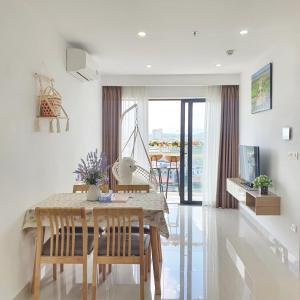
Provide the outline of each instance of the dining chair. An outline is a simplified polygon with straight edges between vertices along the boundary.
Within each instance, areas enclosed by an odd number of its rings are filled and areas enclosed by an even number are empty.
[[[92,300],[96,300],[97,265],[116,264],[140,264],[140,300],[144,300],[144,287],[145,273],[147,273],[147,261],[146,257],[149,255],[150,241],[150,235],[144,235],[144,223],[143,208],[109,208],[93,208],[94,228],[94,243],[93,266]],[[98,231],[100,222],[106,224],[106,230],[100,237]],[[138,224],[139,232],[133,234],[132,229],[133,223]]]
[[[168,162],[167,173],[166,193],[166,197],[167,199],[169,184],[170,174],[172,170],[175,170],[176,174],[177,184],[179,196],[180,196],[180,190],[179,185],[180,187],[179,176],[179,170],[180,156],[178,155],[166,155],[165,157]]]
[[[161,167],[159,165],[159,160],[161,160],[163,156],[162,154],[150,154],[149,157],[151,162],[151,166],[153,170],[157,172],[160,189],[160,192],[163,192],[162,172]]]
[[[136,193],[143,192],[148,193],[150,192],[150,188],[149,185],[116,185],[115,190],[117,192]],[[159,260],[161,263],[162,259],[162,255],[161,242],[159,232],[157,235],[157,241],[159,256]],[[144,227],[144,234],[150,234],[150,228],[148,227]],[[139,229],[137,226],[133,226],[132,229],[134,233],[138,233]],[[150,271],[151,263],[150,265],[151,257],[151,248],[150,250],[149,260],[148,269],[149,267],[148,272],[150,272]]]
[[[135,184],[131,185],[116,185],[115,187],[115,191],[118,192],[135,193],[141,192],[142,193],[149,193],[150,191],[150,186],[145,184]]]
[[[73,186],[73,193],[87,193],[89,188],[90,187],[86,184],[76,184],[74,185]],[[105,281],[106,273],[106,267],[105,265],[103,266],[99,266],[99,273],[103,272],[103,278]],[[94,227],[88,227],[88,233],[89,235],[93,235],[94,233]],[[81,234],[81,228],[79,227],[75,227],[75,230],[76,234]],[[60,270],[62,273],[64,268],[62,264],[61,263],[60,268]],[[108,267],[108,272],[110,273],[112,269],[110,264]],[[99,228],[100,235],[103,231],[103,228]],[[100,189],[102,188],[100,187],[99,187]]]
[[[87,234],[87,224],[85,210],[84,208],[35,208],[35,214],[37,226],[36,248],[33,287],[33,299],[38,300],[40,297],[40,288],[41,264],[53,264],[53,279],[56,280],[56,264],[81,264],[83,267],[82,299],[87,300],[87,257],[93,250],[93,236]],[[50,227],[50,236],[45,243],[44,241],[44,227]],[[82,234],[75,234],[75,224],[81,227],[82,231]]]
[[[77,184],[73,185],[73,193],[79,193],[77,192],[83,193],[87,193],[89,188],[89,185],[85,184]],[[103,193],[107,192],[105,186],[106,185],[100,185],[99,188]],[[105,192],[104,190],[105,188]]]

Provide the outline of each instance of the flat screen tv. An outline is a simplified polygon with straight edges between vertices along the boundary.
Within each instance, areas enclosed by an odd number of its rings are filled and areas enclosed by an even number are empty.
[[[255,146],[250,146],[240,145],[239,148],[239,177],[242,179],[243,183],[251,187],[252,187],[252,183],[255,178],[260,175],[259,151],[259,147]]]

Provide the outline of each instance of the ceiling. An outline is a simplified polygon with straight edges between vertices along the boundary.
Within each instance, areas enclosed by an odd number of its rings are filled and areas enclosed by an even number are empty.
[[[224,73],[237,73],[241,71],[241,66],[258,56],[280,36],[289,36],[297,33],[299,39],[300,21],[300,0],[294,0],[158,0],[30,0],[25,0],[39,13],[48,16],[49,21],[70,45],[83,47],[96,57],[99,62],[102,72],[108,74],[201,74]],[[235,54],[229,57],[224,52],[228,49],[235,49]],[[144,39],[137,36],[138,31],[145,31],[147,35]],[[249,31],[248,35],[242,36],[238,33],[245,28]],[[198,30],[198,37],[193,36],[193,30]],[[147,68],[146,64],[151,64],[153,68]],[[215,64],[223,64],[218,69]]]

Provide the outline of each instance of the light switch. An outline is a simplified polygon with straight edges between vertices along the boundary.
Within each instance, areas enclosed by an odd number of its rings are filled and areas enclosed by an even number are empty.
[[[294,160],[298,160],[299,158],[299,153],[297,152],[288,152],[288,158]]]

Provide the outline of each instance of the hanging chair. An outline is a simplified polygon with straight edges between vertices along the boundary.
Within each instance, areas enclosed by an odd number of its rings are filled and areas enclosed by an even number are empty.
[[[136,113],[135,118],[135,126],[131,134],[122,149],[121,144],[121,139],[122,135],[120,134],[119,146],[120,152],[119,150],[120,155],[112,167],[112,173],[115,178],[119,184],[148,184],[151,190],[158,191],[158,183],[155,175],[143,140],[139,128],[137,118],[137,104],[135,104],[130,107],[123,113],[121,117],[120,128],[121,133],[122,123],[125,115],[130,111],[134,109]],[[143,146],[147,159],[149,166],[150,171],[137,164],[134,158],[135,149],[137,138],[139,138]],[[131,156],[122,158],[122,154],[128,144],[133,137],[133,146],[131,152]]]

